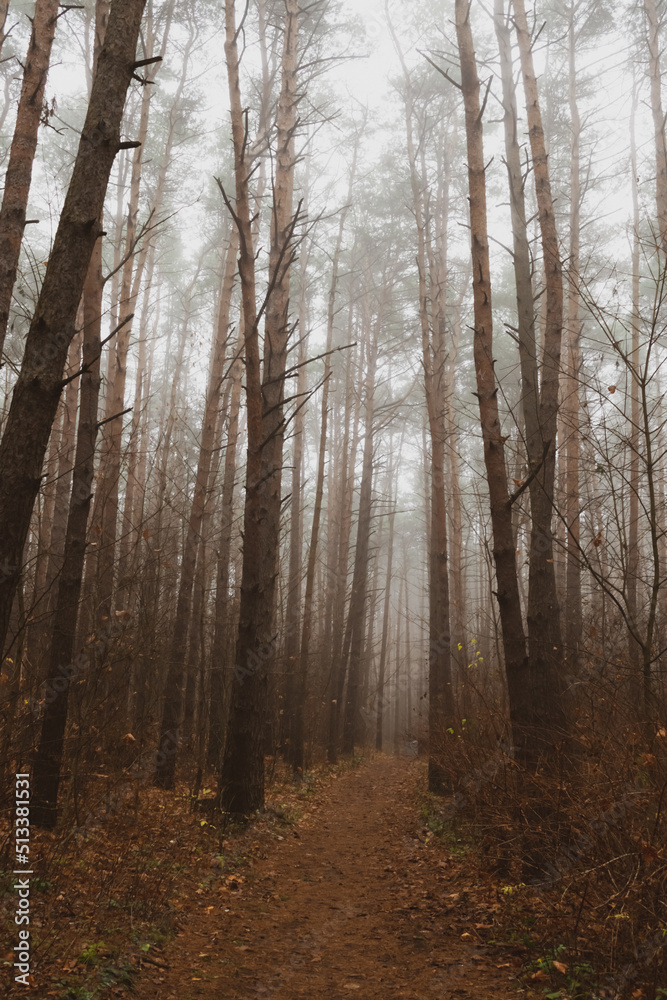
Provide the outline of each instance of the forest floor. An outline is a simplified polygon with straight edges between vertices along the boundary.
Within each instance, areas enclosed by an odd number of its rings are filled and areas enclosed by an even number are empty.
[[[266,812],[244,828],[216,829],[211,816],[191,810],[187,788],[168,794],[147,786],[107,812],[100,808],[82,834],[35,832],[30,858],[37,876],[31,884],[31,990],[12,982],[13,907],[12,878],[6,879],[0,899],[1,957],[8,997],[31,995],[59,1000],[113,1000],[116,996],[141,1000],[211,1000],[327,998],[499,1000],[527,996],[567,996],[561,974],[538,972],[524,940],[527,928],[515,917],[508,889],[481,869],[475,846],[433,819],[434,802],[426,793],[425,760],[374,754],[353,765],[315,769],[301,785],[277,779],[268,791]]]
[[[499,906],[492,883],[471,885],[466,865],[434,847],[422,828],[415,789],[424,767],[421,761],[378,755],[369,763],[347,772],[324,791],[316,809],[279,839],[266,857],[255,862],[242,880],[225,887],[213,902],[205,895],[191,909],[167,955],[168,966],[157,975],[141,977],[135,994],[140,1000],[255,997],[291,1000],[301,997],[340,1000],[351,997],[379,1000],[448,997],[503,1000],[517,995],[515,956],[485,940],[493,926],[492,915]]]

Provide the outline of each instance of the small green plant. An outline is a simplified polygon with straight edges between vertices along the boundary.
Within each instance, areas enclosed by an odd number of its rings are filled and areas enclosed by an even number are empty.
[[[96,965],[102,960],[118,953],[118,949],[114,948],[109,948],[103,941],[99,941],[85,946],[85,947],[78,957],[78,962],[85,965],[92,966]]]
[[[90,966],[97,964],[101,955],[99,955],[100,950],[105,948],[104,942],[100,942],[87,945],[79,955],[78,958],[78,962]]]
[[[92,991],[83,987],[79,987],[69,986],[62,995],[62,1000],[93,1000],[94,996]]]
[[[560,944],[544,956],[528,964],[528,969],[533,973],[543,973],[542,978],[549,976],[552,980],[552,985],[546,986],[543,991],[545,997],[549,1000],[559,1000],[566,997],[570,1000],[585,1000],[590,996],[596,974],[594,969],[590,963],[585,961],[567,962],[566,957],[567,948],[564,944]],[[557,989],[559,979],[564,982],[563,988]]]

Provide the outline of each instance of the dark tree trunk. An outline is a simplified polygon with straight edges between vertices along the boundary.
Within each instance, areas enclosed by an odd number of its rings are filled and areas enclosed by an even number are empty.
[[[120,123],[136,56],[136,46],[145,0],[116,0],[110,15],[105,41],[101,51],[75,164],[35,312],[28,333],[23,361],[14,391],[0,450],[0,521],[4,526],[0,544],[0,563],[10,570],[0,581],[0,646],[4,645],[32,510],[40,481],[45,452],[62,389],[62,375],[69,346],[75,331],[75,320],[95,241],[100,237],[99,222],[112,165],[120,146]]]
[[[222,807],[232,812],[246,814],[264,805],[264,737],[269,666],[275,655],[274,614],[280,529],[282,456],[284,432],[284,381],[289,333],[289,303],[290,267],[294,257],[292,208],[295,160],[294,143],[299,98],[297,92],[297,50],[299,11],[297,0],[286,0],[282,62],[282,78],[276,126],[276,164],[269,264],[269,293],[266,308],[263,373],[260,386],[259,357],[254,282],[243,291],[244,322],[250,325],[246,335],[246,376],[248,407],[248,448],[241,601],[235,670],[226,743],[221,774]],[[238,55],[227,34],[228,69],[231,60],[230,79],[237,181],[237,214],[241,227],[241,256],[251,252],[250,219],[238,211],[240,180],[248,181],[242,113],[236,103],[238,95]],[[236,75],[236,87],[232,87],[232,75]],[[244,270],[240,271],[243,289]]]

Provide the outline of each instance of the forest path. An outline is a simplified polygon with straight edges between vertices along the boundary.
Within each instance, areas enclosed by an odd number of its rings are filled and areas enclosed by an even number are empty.
[[[353,997],[369,1000],[448,998],[499,1000],[517,996],[508,962],[474,930],[477,905],[463,886],[460,865],[451,866],[442,850],[424,842],[415,790],[423,762],[377,754],[369,763],[345,773],[324,791],[317,809],[276,843],[267,856],[255,863],[234,892],[224,893],[220,909],[204,899],[167,950],[168,967],[150,981],[145,973],[136,984],[134,995],[143,1000],[158,998],[237,1000],[254,997],[293,1000],[302,997],[336,1000]],[[476,887],[493,910],[489,888]]]

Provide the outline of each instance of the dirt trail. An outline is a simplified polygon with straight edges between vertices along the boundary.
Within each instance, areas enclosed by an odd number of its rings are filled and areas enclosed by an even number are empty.
[[[341,1000],[355,996],[367,1000],[450,998],[497,1000],[518,996],[507,958],[494,952],[474,928],[475,904],[442,852],[419,837],[418,815],[414,792],[420,762],[381,756],[341,777],[323,794],[318,809],[276,844],[268,856],[254,864],[237,892],[223,894],[212,908],[210,898],[201,898],[201,909],[189,914],[180,933],[167,950],[168,968],[141,976],[134,993],[141,1000],[211,997],[217,1000],[247,1000],[252,997],[291,1000],[302,997]]]

